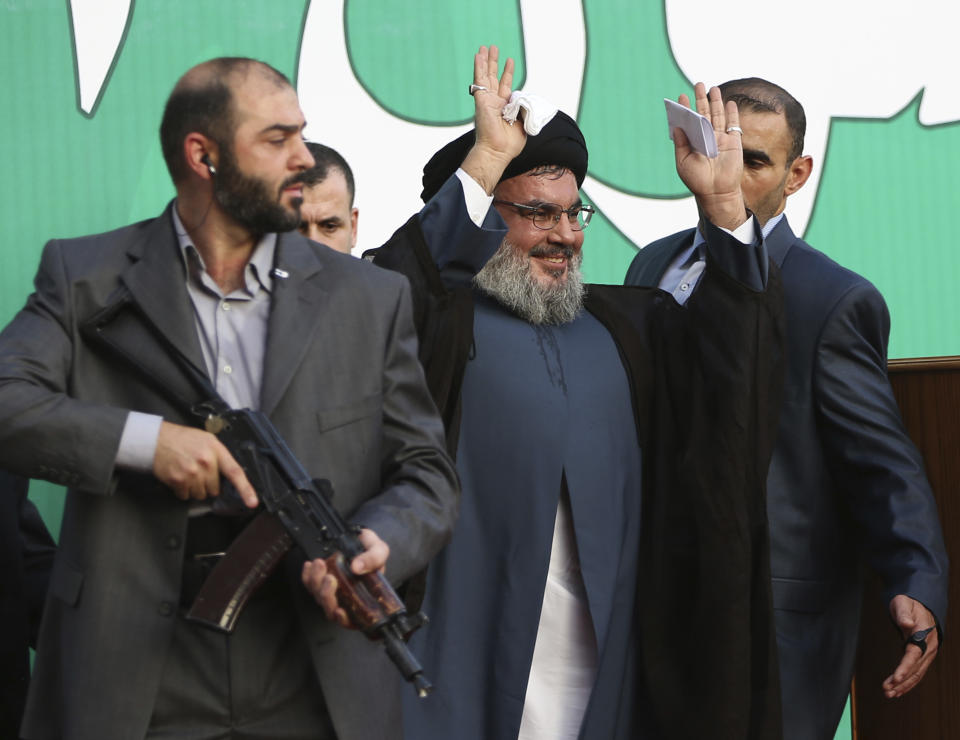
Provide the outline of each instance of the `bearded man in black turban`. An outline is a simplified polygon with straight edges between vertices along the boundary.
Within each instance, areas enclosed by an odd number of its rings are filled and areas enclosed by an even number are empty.
[[[432,621],[412,638],[437,691],[425,701],[410,699],[404,708],[405,736],[419,740],[709,738],[725,740],[779,736],[779,698],[772,641],[763,488],[775,412],[770,410],[777,384],[778,296],[758,227],[743,206],[739,183],[742,161],[735,106],[725,111],[716,92],[697,87],[697,106],[712,119],[721,156],[711,160],[692,151],[681,131],[675,133],[678,173],[695,195],[704,218],[708,267],[695,295],[682,307],[659,290],[584,285],[580,269],[585,231],[593,211],[578,194],[587,171],[587,146],[574,120],[560,112],[534,136],[502,118],[513,78],[510,59],[499,79],[496,47],[479,49],[474,68],[475,130],[442,148],[427,164],[423,177],[425,207],[372,256],[377,264],[404,272],[413,286],[421,356],[462,481],[461,511],[452,541],[428,568],[424,609]]]

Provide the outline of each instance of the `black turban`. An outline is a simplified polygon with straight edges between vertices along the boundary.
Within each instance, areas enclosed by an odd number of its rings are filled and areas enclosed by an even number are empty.
[[[520,154],[512,160],[501,177],[501,182],[540,166],[557,165],[565,167],[575,173],[578,189],[582,184],[587,171],[588,153],[583,135],[575,121],[561,110],[534,136],[527,135],[526,143]],[[443,184],[461,165],[475,140],[475,130],[471,130],[446,145],[433,155],[423,170],[421,199],[426,202],[435,195]],[[523,125],[519,121],[514,125]]]

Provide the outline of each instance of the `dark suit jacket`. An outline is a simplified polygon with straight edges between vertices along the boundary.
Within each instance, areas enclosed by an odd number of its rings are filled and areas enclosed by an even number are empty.
[[[904,431],[886,373],[889,316],[881,294],[867,280],[837,264],[795,236],[784,217],[765,240],[771,257],[781,267],[785,298],[787,375],[778,438],[768,476],[768,496],[774,605],[778,634],[786,737],[832,738],[846,699],[857,644],[863,556],[882,577],[886,602],[902,592],[924,603],[942,623],[947,609],[947,561],[936,509],[920,455]],[[626,284],[656,286],[674,256],[693,242],[693,229],[661,239],[641,250],[630,266]]]
[[[194,423],[153,384],[89,342],[80,327],[95,314],[101,317],[100,328],[162,376],[167,391],[192,392],[155,338],[160,334],[180,349],[202,373],[205,369],[169,209],[161,217],[90,238],[50,242],[45,248],[33,295],[0,337],[0,463],[17,472],[70,486],[25,722],[27,738],[129,738],[144,737],[177,612],[188,507],[152,477],[114,470],[114,458],[129,409],[161,415],[170,422]],[[443,431],[417,361],[408,285],[401,278],[307,240],[294,232],[279,235],[275,261],[289,276],[274,281],[260,404],[312,476],[330,478],[341,512],[377,532],[392,547],[387,575],[398,583],[420,570],[449,537],[457,505],[456,473],[443,447]],[[393,737],[397,733],[400,682],[379,645],[327,622],[302,586],[290,585],[323,691],[339,738]]]
[[[30,678],[29,647],[35,646],[55,550],[55,544],[35,506],[27,498],[28,480],[0,471],[0,738],[17,738]]]

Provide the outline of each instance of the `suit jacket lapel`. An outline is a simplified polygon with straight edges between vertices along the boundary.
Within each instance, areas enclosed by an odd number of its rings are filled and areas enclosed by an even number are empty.
[[[132,245],[128,251],[133,263],[121,276],[121,281],[128,289],[130,296],[140,309],[146,319],[202,373],[207,375],[190,300],[186,287],[184,271],[170,213],[172,202],[162,216],[155,220],[142,240]]]
[[[328,290],[324,286],[324,265],[304,238],[294,232],[278,235],[275,265],[287,274],[286,278],[274,277],[270,316],[268,323],[260,408],[269,415],[279,401],[307,351],[318,323],[316,319]],[[122,274],[121,280],[143,317],[169,342],[180,349],[184,356],[203,376],[207,375],[178,248],[168,207],[167,211],[150,226],[144,238],[128,249],[133,264]]]
[[[157,391],[186,416],[197,401],[210,399],[214,393],[205,370],[193,315],[179,259],[168,209],[164,215],[147,225],[137,238],[126,245],[126,254],[132,263],[120,273],[119,284],[100,309],[79,321],[79,332],[93,345],[107,349],[129,364],[129,368],[154,384]]]
[[[684,249],[691,245],[696,230],[690,230],[684,232],[680,232],[673,241],[666,239],[660,243],[659,248],[642,267],[639,284],[652,287],[657,287],[673,259]],[[655,245],[649,245],[647,249]]]
[[[782,267],[788,252],[792,246],[797,240],[797,238],[789,225],[785,215],[766,239],[766,244],[769,255],[779,267]]]
[[[325,284],[330,275],[321,260],[305,239],[294,232],[278,235],[275,266],[287,274],[287,278],[274,275],[259,409],[268,416],[278,403],[303,359],[318,324],[317,318],[322,309],[322,303],[328,294]]]

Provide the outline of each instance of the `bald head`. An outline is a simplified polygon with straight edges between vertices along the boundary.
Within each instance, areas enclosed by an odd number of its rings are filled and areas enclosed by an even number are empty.
[[[238,57],[221,57],[204,62],[188,70],[177,82],[167,101],[160,127],[161,144],[164,158],[174,184],[186,178],[188,170],[183,153],[184,138],[191,132],[200,133],[222,143],[230,140],[235,128],[234,90],[253,74],[279,87],[292,87],[286,76],[268,64],[253,59]]]

